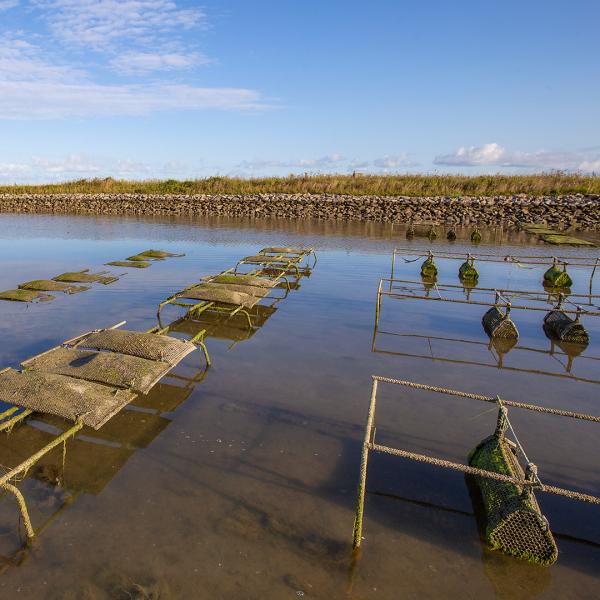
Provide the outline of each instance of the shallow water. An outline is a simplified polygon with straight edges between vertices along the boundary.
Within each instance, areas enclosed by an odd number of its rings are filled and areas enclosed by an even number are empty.
[[[426,597],[571,598],[596,597],[600,572],[600,514],[598,508],[539,493],[537,497],[557,536],[560,560],[550,568],[534,567],[486,550],[480,540],[467,485],[463,475],[387,456],[371,456],[362,551],[358,562],[350,559],[356,484],[372,373],[600,415],[598,399],[600,319],[585,318],[592,343],[570,366],[559,350],[553,356],[541,326],[543,313],[515,311],[513,317],[520,331],[519,347],[505,355],[500,369],[481,326],[482,307],[384,298],[380,330],[373,345],[376,288],[380,277],[389,277],[392,247],[407,244],[402,229],[379,224],[228,220],[203,221],[0,215],[0,290],[13,288],[20,282],[87,267],[100,271],[103,264],[153,247],[187,254],[140,270],[110,269],[126,275],[116,283],[40,304],[0,303],[0,367],[11,366],[78,333],[127,319],[129,329],[145,330],[156,324],[156,305],[170,294],[203,276],[231,267],[242,257],[271,244],[312,245],[318,250],[318,265],[248,340],[208,339],[213,366],[205,372],[200,352],[193,353],[146,398],[117,416],[99,432],[85,431],[68,444],[64,471],[59,447],[19,484],[28,500],[34,527],[43,529],[30,550],[17,553],[22,534],[13,497],[0,501],[1,598],[170,598],[422,598]],[[465,462],[468,451],[495,428],[496,410],[488,405],[382,385],[378,394],[378,442]],[[512,410],[511,415],[521,441],[546,482],[600,494],[598,425]],[[10,467],[43,445],[62,422],[48,418],[21,426],[0,439],[0,463]],[[480,263],[480,286],[541,290],[542,267],[532,269]],[[498,231],[486,231],[480,248],[506,255],[536,238]],[[441,283],[457,283],[457,262],[439,261]],[[575,292],[587,293],[589,271],[571,268]],[[537,244],[529,253],[593,255],[592,251],[550,248]],[[396,264],[396,277],[418,279],[419,262]],[[414,238],[415,249],[428,246],[427,239]],[[436,240],[435,247],[448,248],[446,240]],[[457,240],[452,249],[472,247]]]

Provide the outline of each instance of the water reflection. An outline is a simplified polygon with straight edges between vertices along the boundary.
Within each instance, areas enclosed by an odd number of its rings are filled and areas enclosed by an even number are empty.
[[[532,374],[530,370],[565,372],[568,358],[558,344],[551,358],[539,317],[519,320],[520,346],[544,352],[496,348],[481,330],[482,310],[408,301],[397,311],[385,309],[381,328],[391,332],[481,342],[477,345],[416,338],[377,335],[377,348],[417,355],[440,356],[473,362],[465,364],[371,352],[374,295],[379,278],[389,271],[390,252],[404,237],[405,228],[383,224],[219,219],[143,219],[0,216],[4,267],[0,272],[3,290],[14,284],[13,264],[26,260],[27,278],[69,270],[74,253],[94,268],[111,256],[128,256],[143,246],[186,251],[186,258],[131,274],[105,289],[29,308],[3,304],[1,364],[15,364],[69,336],[125,318],[139,331],[156,325],[156,306],[164,298],[202,276],[221,271],[265,244],[291,243],[318,247],[319,265],[300,291],[253,320],[267,324],[258,336],[236,321],[228,324],[210,319],[198,325],[213,333],[214,368],[191,395],[184,382],[148,403],[158,409],[145,430],[137,413],[107,440],[75,440],[79,446],[104,444],[103,452],[115,451],[98,478],[98,497],[84,492],[58,513],[63,498],[55,481],[63,476],[61,450],[55,450],[54,468],[23,480],[27,492],[40,494],[31,516],[37,524],[54,511],[55,515],[22,569],[7,569],[0,582],[6,596],[45,598],[86,597],[113,597],[125,590],[135,597],[133,582],[174,596],[193,599],[200,589],[214,597],[287,598],[302,590],[308,598],[346,598],[354,497],[370,374],[377,373],[516,398],[532,394],[546,402],[590,413],[596,410],[595,385]],[[598,547],[559,537],[562,555],[540,587],[537,573],[482,550],[463,477],[433,473],[426,467],[374,459],[369,491],[369,530],[350,594],[352,598],[475,596],[531,597],[536,594],[557,597],[594,597],[600,562]],[[394,440],[462,461],[474,441],[489,433],[486,415],[466,413],[461,406],[429,408],[425,399],[417,405],[390,404],[380,427]],[[564,428],[552,422],[525,422],[520,430],[550,481],[598,493],[598,435],[584,427]],[[583,510],[543,497],[544,510],[556,530],[594,542],[600,541],[596,508]],[[479,272],[481,285],[526,289],[540,285],[542,272],[486,263]],[[597,364],[584,357],[597,355],[598,325],[590,320],[590,345],[572,363],[572,375],[597,381]],[[519,232],[486,230],[481,244],[499,243],[498,253],[514,253],[532,237]],[[11,498],[0,504],[0,533],[7,555],[15,552],[15,505]],[[417,237],[410,247],[425,251],[430,247],[472,251],[468,227],[450,247],[441,235],[433,242]],[[437,284],[456,283],[456,269],[441,261]],[[199,357],[190,357],[176,372],[186,377],[199,372]],[[410,264],[399,264],[397,274],[408,279],[419,276]],[[193,322],[179,322],[183,330],[182,337],[197,332]],[[585,293],[583,277],[574,277],[574,293]],[[68,446],[64,478],[68,486],[72,452]],[[89,473],[80,484],[94,490],[94,477]],[[525,372],[497,368],[500,352],[504,364]],[[49,263],[39,268],[39,248]],[[538,244],[530,253],[552,252]]]

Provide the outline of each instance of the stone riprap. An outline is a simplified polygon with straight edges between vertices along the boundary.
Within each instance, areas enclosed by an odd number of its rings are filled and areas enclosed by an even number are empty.
[[[325,195],[321,194],[191,195],[104,194],[58,194],[54,195],[28,194],[1,194],[0,199],[0,212],[82,214],[105,215],[194,216],[221,216],[255,218],[267,217],[276,218],[341,220],[352,221],[377,221],[405,223],[409,221],[434,221],[450,225],[509,226],[519,223],[543,223],[551,227],[590,230],[600,229],[600,195],[573,195],[530,197],[520,195],[491,197],[426,197]]]

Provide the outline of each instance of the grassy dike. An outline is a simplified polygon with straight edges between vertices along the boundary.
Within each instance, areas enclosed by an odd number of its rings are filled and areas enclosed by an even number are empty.
[[[521,194],[532,196],[545,196],[575,194],[600,195],[600,176],[587,176],[557,172],[531,175],[494,175],[476,176],[454,175],[316,175],[259,178],[210,177],[205,179],[128,181],[110,178],[98,179],[84,179],[60,183],[33,185],[0,185],[0,194],[111,194],[128,193],[132,194],[237,195],[262,194],[329,194],[359,196],[402,196],[423,197],[458,196],[507,196]]]

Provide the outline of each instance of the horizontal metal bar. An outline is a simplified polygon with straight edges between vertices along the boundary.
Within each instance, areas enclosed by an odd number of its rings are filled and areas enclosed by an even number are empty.
[[[465,465],[451,461],[376,444],[369,444],[369,448],[374,451],[384,453],[411,460],[430,464],[440,467],[458,471],[471,475],[477,476],[522,486],[537,487],[535,488],[541,491],[593,504],[600,505],[600,498],[587,494],[554,486],[542,485],[541,488],[536,481],[529,481],[511,477],[506,475]]]
[[[404,380],[400,380],[382,376],[372,375],[372,379],[380,382],[429,391],[447,395],[480,401],[484,402],[497,404],[498,396],[488,396],[466,392]],[[600,423],[600,416],[589,415],[581,413],[559,409],[548,408],[537,405],[508,400],[501,398],[504,405],[527,410],[578,419],[596,423]]]
[[[559,290],[555,291],[520,290],[501,288],[491,288],[477,286],[471,289],[474,291],[483,291],[495,293],[535,295],[540,296],[557,296],[561,294],[565,298],[587,298],[600,299],[600,295],[596,294],[588,294],[564,293]],[[404,283],[411,284],[415,286],[422,286],[424,282],[415,280],[391,278],[383,277],[380,281],[387,281],[393,283]],[[445,283],[435,284],[440,289],[447,289],[465,290],[463,285]]]

